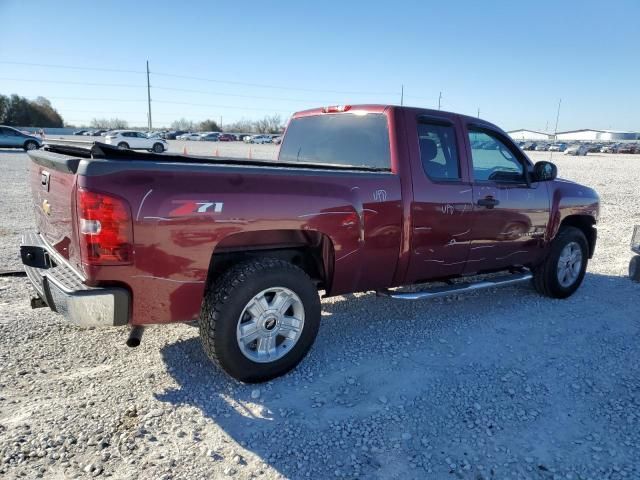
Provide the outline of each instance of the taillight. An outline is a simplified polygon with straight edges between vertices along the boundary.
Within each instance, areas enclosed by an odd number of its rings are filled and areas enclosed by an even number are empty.
[[[329,106],[325,107],[322,109],[323,113],[337,113],[349,111],[352,107],[349,105],[337,105],[335,106]]]
[[[114,264],[132,264],[133,252],[132,220],[129,206],[127,202],[119,198],[79,188],[77,196],[77,205],[81,255],[84,263],[97,265]]]

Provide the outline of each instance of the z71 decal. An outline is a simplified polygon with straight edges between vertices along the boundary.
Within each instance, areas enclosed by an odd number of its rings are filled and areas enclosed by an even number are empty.
[[[178,216],[186,216],[194,214],[213,213],[221,213],[223,208],[223,202],[198,201],[194,200],[180,200],[172,202],[180,204],[181,205],[169,212],[169,216],[173,217]]]

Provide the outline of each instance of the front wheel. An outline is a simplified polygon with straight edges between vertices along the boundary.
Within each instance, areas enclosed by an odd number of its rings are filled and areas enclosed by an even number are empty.
[[[564,299],[572,295],[580,287],[585,275],[589,250],[587,240],[583,232],[575,227],[568,226],[561,229],[551,245],[550,251],[541,265],[534,269],[534,286],[539,293],[548,297]]]
[[[262,258],[246,261],[232,267],[215,280],[206,293],[199,322],[200,334],[203,347],[209,358],[231,376],[241,381],[250,383],[263,382],[282,375],[294,368],[304,357],[315,340],[319,327],[321,312],[320,302],[316,288],[310,277],[301,269],[288,262],[272,258]]]
[[[158,153],[163,153],[164,151],[164,147],[162,143],[155,143],[152,148],[153,152]]]
[[[125,142],[121,142],[117,144],[117,147],[121,149],[129,149],[129,145]]]
[[[38,143],[34,141],[30,140],[24,143],[24,150],[27,151],[34,150],[38,148]]]

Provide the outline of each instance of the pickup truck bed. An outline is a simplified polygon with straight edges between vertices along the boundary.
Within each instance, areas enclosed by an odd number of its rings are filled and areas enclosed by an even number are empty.
[[[536,288],[546,295],[564,298],[577,289],[595,247],[598,197],[590,188],[556,179],[556,167],[546,161],[533,165],[504,132],[488,122],[451,113],[403,107],[365,105],[357,107],[330,107],[297,113],[288,125],[277,161],[202,157],[135,152],[97,143],[88,145],[52,144],[31,152],[30,173],[38,233],[24,240],[22,257],[41,300],[81,325],[139,325],[199,319],[206,351],[231,375],[251,382],[274,377],[295,366],[312,343],[319,320],[318,289],[328,296],[367,290],[386,292],[398,286],[504,271],[527,278],[533,275]],[[52,299],[52,287],[60,286],[59,276],[73,274],[74,280],[64,292],[65,301]]]

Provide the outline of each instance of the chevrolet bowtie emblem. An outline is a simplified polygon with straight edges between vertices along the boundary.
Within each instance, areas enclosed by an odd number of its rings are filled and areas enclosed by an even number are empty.
[[[45,199],[42,204],[42,206],[43,210],[46,215],[50,215],[51,213],[51,206],[49,202]]]

